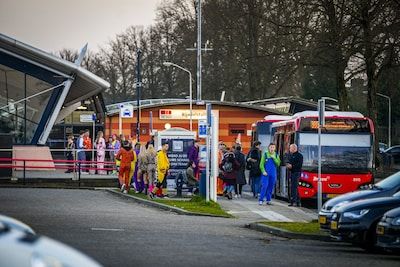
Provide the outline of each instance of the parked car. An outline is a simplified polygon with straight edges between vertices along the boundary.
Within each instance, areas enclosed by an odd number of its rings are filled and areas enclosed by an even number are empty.
[[[72,267],[76,266],[99,267],[101,265],[82,253],[70,247],[52,239],[42,236],[36,235],[22,231],[11,225],[0,221],[0,266],[26,267],[39,266],[67,266]]]
[[[6,216],[0,214],[0,222],[4,224],[6,226],[26,233],[35,234],[34,230],[29,226],[22,222],[13,218]]]
[[[332,215],[331,228],[331,236],[335,239],[360,245],[362,247],[369,250],[375,248],[377,236],[376,233],[377,224],[386,212],[394,208],[400,207],[400,191],[391,197],[386,197],[362,200],[355,201],[346,204],[338,208]]]
[[[385,166],[388,166],[392,164],[395,165],[399,165],[400,163],[400,145],[396,145],[389,148],[388,148],[381,153],[383,160]]]
[[[382,218],[378,224],[376,231],[377,235],[377,246],[387,249],[392,250],[400,251],[400,207],[389,211],[384,214]]]
[[[321,229],[329,231],[330,227],[331,218],[334,212],[340,207],[346,204],[357,200],[391,196],[400,191],[400,172],[398,172],[373,185],[368,185],[365,189],[357,191],[344,194],[336,197],[325,202],[321,209],[319,213],[319,221]]]
[[[385,151],[388,147],[388,145],[384,143],[380,142],[379,143],[379,152],[381,153]]]

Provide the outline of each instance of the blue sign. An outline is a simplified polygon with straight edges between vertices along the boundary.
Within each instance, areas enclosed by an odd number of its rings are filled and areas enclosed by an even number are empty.
[[[92,114],[92,121],[96,121],[96,114]]]
[[[199,120],[198,125],[198,137],[201,138],[206,138],[207,136],[207,121],[205,120]]]

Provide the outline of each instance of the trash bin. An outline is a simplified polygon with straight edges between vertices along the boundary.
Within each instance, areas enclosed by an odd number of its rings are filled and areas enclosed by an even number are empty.
[[[201,196],[206,197],[206,173],[205,171],[201,171],[200,174],[199,188],[200,194]]]

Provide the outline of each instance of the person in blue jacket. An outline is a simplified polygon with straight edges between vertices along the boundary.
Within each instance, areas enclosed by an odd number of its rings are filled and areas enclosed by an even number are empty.
[[[272,143],[268,147],[267,151],[263,153],[260,163],[260,167],[262,175],[261,176],[261,190],[259,198],[259,205],[263,204],[264,199],[265,197],[268,205],[272,205],[271,200],[272,194],[275,184],[277,176],[277,169],[280,165],[280,160],[279,156],[276,152],[276,145]]]

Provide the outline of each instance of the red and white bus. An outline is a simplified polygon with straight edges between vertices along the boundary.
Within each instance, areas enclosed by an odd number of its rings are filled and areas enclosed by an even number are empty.
[[[340,194],[357,190],[363,185],[372,183],[373,179],[372,171],[373,161],[374,128],[372,120],[357,112],[338,112],[325,112],[325,126],[322,130],[321,139],[322,161],[322,184],[323,198],[330,198]],[[289,198],[289,183],[288,174],[285,165],[285,161],[289,152],[289,145],[295,143],[303,156],[303,170],[299,182],[299,193],[302,198],[315,198],[317,194],[318,166],[318,111],[305,111],[294,114],[291,119],[273,123],[271,127],[271,137],[276,146],[282,160],[276,185],[276,195],[285,198]]]
[[[252,125],[252,144],[256,141],[260,141],[261,143],[261,147],[262,151],[264,151],[272,141],[271,136],[271,125],[275,122],[277,122],[286,120],[290,120],[293,116],[273,115],[267,115],[269,116],[265,116],[263,120],[258,121]]]

